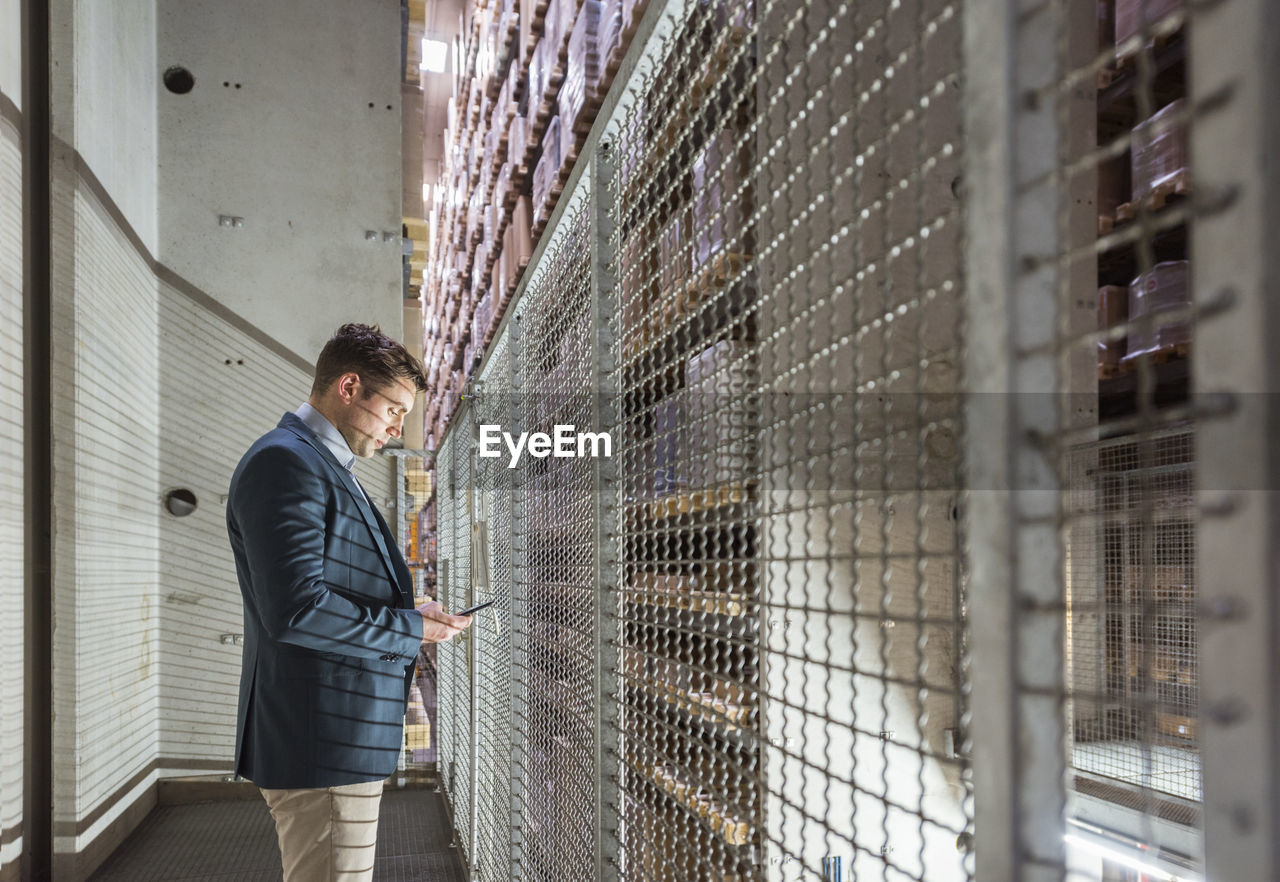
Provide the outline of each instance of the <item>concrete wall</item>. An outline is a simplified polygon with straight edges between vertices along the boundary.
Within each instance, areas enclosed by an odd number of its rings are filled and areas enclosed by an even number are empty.
[[[20,0],[0,0],[0,93],[21,108],[21,31]]]
[[[0,622],[23,622],[24,551],[23,478],[23,307],[22,156],[19,134],[21,98],[20,8],[17,0],[0,0]],[[23,800],[23,671],[24,647],[21,639],[8,639],[0,647],[0,731],[0,879],[15,871],[22,846],[21,831]]]
[[[157,251],[157,196],[156,19],[156,0],[111,0],[107,2],[77,3],[75,9],[76,104],[75,109],[76,149],[95,176],[100,180],[146,248],[153,254]]]
[[[159,447],[158,420],[159,363],[155,349],[157,288],[153,273],[131,244],[99,194],[61,169],[54,172],[54,285],[60,292],[53,305],[54,505],[54,830],[59,878],[80,878],[84,852],[154,783],[158,745],[159,507],[157,497]]]
[[[146,85],[154,67],[154,8],[150,0],[113,0],[92,4],[60,0],[51,5],[51,23],[53,143],[52,216],[52,349],[54,556],[54,842],[56,878],[80,879],[117,844],[119,831],[150,804],[158,744],[159,507],[157,503],[158,433],[157,283],[139,237],[154,236],[155,174],[154,97]]]
[[[401,250],[399,10],[396,4],[343,0],[322,6],[300,0],[266,3],[249,0],[178,0],[160,5],[158,66],[183,65],[195,75],[195,87],[187,96],[160,91],[160,260],[175,272],[310,361],[341,318],[372,321],[398,337],[401,327]],[[241,229],[219,227],[219,214],[245,218]],[[377,242],[365,241],[368,229],[379,233]],[[393,233],[394,241],[382,242],[383,231]]]
[[[402,326],[399,10],[395,5],[346,2],[327,4],[321,16],[313,3],[198,2],[184,0],[159,7],[157,76],[170,65],[183,65],[196,77],[191,93],[175,96],[158,83],[160,323],[159,431],[172,442],[161,446],[160,491],[188,486],[200,500],[196,512],[182,520],[165,515],[161,524],[161,774],[232,770],[241,647],[221,639],[242,632],[241,601],[224,524],[226,488],[235,465],[249,444],[307,397],[314,358],[337,325],[352,320],[375,322],[397,337]],[[366,487],[382,487],[393,470],[388,460],[361,465]],[[245,218],[240,228],[218,226],[220,213]],[[377,230],[378,242],[365,241],[365,230]]]
[[[240,650],[221,636],[241,631],[240,601],[223,521],[223,503],[232,467],[248,444],[306,398],[312,358],[335,326],[352,318],[377,322],[394,335],[401,331],[399,9],[352,2],[318,17],[311,3],[157,4],[152,0],[54,0],[51,7],[53,157],[52,194],[54,545],[54,825],[56,879],[85,879],[155,803],[155,780],[171,773],[231,770]],[[0,0],[0,401],[0,614],[8,622],[22,619],[22,176],[18,134],[21,78],[19,0]],[[0,823],[0,879],[22,846],[22,640],[0,648]],[[174,519],[161,507],[166,489],[195,489],[201,505],[189,519]],[[171,63],[192,67],[198,87],[186,97],[165,92],[160,75]],[[392,462],[363,462],[359,472],[375,498],[391,495]],[[217,214],[244,216],[244,228],[220,228]],[[365,229],[378,230],[378,242],[365,242]]]
[[[298,407],[310,384],[309,373],[269,351],[245,333],[169,286],[161,297],[159,356],[166,367],[161,389],[160,422],[164,436],[178,442],[162,446],[160,461],[160,491],[185,486],[197,495],[197,511],[183,518],[162,516],[160,555],[162,584],[160,665],[162,673],[160,728],[166,774],[232,772],[241,646],[222,643],[222,635],[242,633],[241,601],[225,525],[225,497],[233,468],[252,441],[275,425],[284,411]]]

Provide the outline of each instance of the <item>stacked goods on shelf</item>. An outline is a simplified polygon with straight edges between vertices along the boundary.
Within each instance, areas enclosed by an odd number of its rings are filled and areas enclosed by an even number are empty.
[[[693,233],[691,218],[687,209],[681,208],[671,212],[659,234],[658,244],[659,284],[659,295],[662,301],[675,309],[679,308],[684,287],[692,265],[691,257]]]
[[[1116,738],[1125,739],[1149,731],[1180,744],[1196,741],[1198,698],[1195,625],[1195,560],[1190,495],[1172,489],[1180,481],[1189,486],[1195,462],[1190,430],[1146,436],[1140,434],[1099,451],[1099,511],[1120,515],[1105,527],[1098,551],[1103,570],[1108,691],[1117,706]],[[1103,0],[1098,6],[1100,34],[1099,50],[1115,53],[1116,65],[1100,72],[1098,114],[1099,147],[1114,147],[1128,138],[1129,154],[1103,160],[1098,167],[1098,231],[1101,236],[1143,212],[1158,212],[1190,189],[1185,47],[1176,37],[1185,0]],[[1143,407],[1163,408],[1185,401],[1189,390],[1189,272],[1186,223],[1170,221],[1136,243],[1115,235],[1099,248],[1098,328],[1101,332],[1123,327],[1127,337],[1103,336],[1098,345],[1099,411],[1102,420],[1127,417]],[[1153,386],[1139,393],[1130,373],[1141,358],[1151,361]],[[1138,117],[1140,106],[1165,106],[1147,120]],[[1138,52],[1149,62],[1145,67],[1132,63]],[[1149,523],[1151,509],[1159,509],[1159,518]]]
[[[603,4],[598,0],[584,0],[568,40],[568,55],[565,77],[558,96],[558,114],[567,133],[577,133],[586,116],[580,120],[588,100],[594,100],[596,83],[601,72],[603,59],[598,41]],[[596,108],[592,108],[592,120]]]
[[[572,28],[573,18],[572,1],[551,0],[548,5],[541,35],[531,56],[529,70],[529,89],[528,112],[530,118],[543,125],[556,110],[556,96],[564,77],[565,67],[562,55],[562,49],[568,33],[564,19],[568,17],[568,26]]]
[[[553,194],[560,181],[562,132],[560,116],[551,118],[541,144],[541,157],[534,171],[532,182],[533,227],[539,230],[554,208]]]
[[[1132,606],[1141,606],[1145,601],[1157,606],[1186,609],[1186,605],[1194,602],[1193,589],[1194,582],[1189,577],[1186,566],[1174,564],[1154,564],[1150,566],[1131,565],[1126,568],[1125,599]],[[1143,585],[1149,574],[1150,586]]]
[[[690,286],[683,306],[690,308],[697,305],[705,294],[724,286],[727,280],[739,273],[751,248],[747,239],[751,211],[750,178],[750,155],[746,147],[749,139],[735,129],[720,129],[712,135],[693,165],[692,227],[695,232],[692,245],[692,267],[694,284]]]
[[[510,119],[507,141],[507,163],[511,166],[513,180],[522,181],[527,172],[524,164],[527,151],[527,122],[525,116],[518,112]]]
[[[1129,293],[1128,288],[1121,286],[1103,286],[1098,289],[1098,325],[1100,330],[1109,330],[1125,323],[1128,317],[1128,305]],[[1111,376],[1120,366],[1125,353],[1126,337],[1101,339],[1098,344],[1099,377]]]
[[[1152,203],[1154,208],[1160,208],[1169,194],[1185,194],[1189,185],[1188,162],[1188,134],[1186,120],[1187,108],[1185,99],[1180,97],[1134,128],[1132,154],[1132,198],[1135,203]]]
[[[434,310],[437,321],[427,320],[428,333],[436,335],[423,349],[433,362],[427,369],[440,385],[446,366],[467,372],[478,362],[504,312],[534,245],[554,206],[574,156],[574,124],[584,131],[595,119],[606,53],[616,47],[623,50],[645,5],[589,0],[579,9],[578,0],[514,3],[475,4],[466,27],[452,99],[447,109],[444,162],[431,213],[431,246],[424,298],[428,311]],[[430,435],[438,441],[451,414],[448,403],[431,408]],[[488,322],[475,322],[471,310],[482,302],[494,311]],[[452,358],[446,357],[445,342],[452,344]],[[557,113],[562,103],[570,116]],[[561,92],[568,73],[568,91]]]
[[[447,104],[440,177],[432,189],[423,276],[424,362],[431,388],[425,420],[427,446],[434,449],[442,440],[471,373],[481,361],[502,320],[576,157],[576,140],[592,126],[600,103],[646,8],[646,0],[587,0],[580,11],[579,0],[476,0],[467,5],[451,100]],[[423,536],[424,545],[433,546],[435,536]],[[568,94],[561,92],[568,75]]]
[[[532,225],[532,211],[528,195],[522,195],[516,200],[509,229],[511,233],[511,251],[512,267],[517,278],[531,258],[533,248]]]
[[[1137,277],[1129,287],[1128,311],[1129,315],[1128,350],[1123,360],[1130,361],[1144,355],[1166,356],[1185,352],[1190,342],[1190,326],[1186,318],[1170,321],[1159,314],[1174,310],[1185,309],[1190,306],[1189,273],[1188,260],[1164,261]]]
[[[656,301],[656,281],[658,277],[658,250],[655,246],[654,222],[638,222],[624,243],[620,265],[622,270],[619,282],[622,311],[622,344],[624,356],[630,359],[653,344],[659,325],[650,314]]]
[[[643,617],[647,620],[659,620],[665,612],[675,616],[675,620],[683,627],[695,627],[697,615],[710,614],[734,617],[749,615],[750,605],[737,580],[732,566],[721,563],[702,565],[702,571],[681,574],[640,570],[633,575],[627,587],[626,601],[646,608]]]
[[[715,343],[688,359],[685,365],[684,424],[689,426],[689,434],[682,458],[687,464],[689,484],[695,488],[713,487],[745,481],[750,472],[756,452],[752,422],[753,411],[752,394],[758,383],[749,348],[738,341],[725,339]]]

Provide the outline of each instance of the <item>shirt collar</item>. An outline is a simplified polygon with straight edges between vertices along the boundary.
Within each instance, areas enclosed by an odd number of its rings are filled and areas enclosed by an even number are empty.
[[[348,470],[352,470],[356,458],[346,441],[334,425],[322,414],[308,403],[304,402],[295,413],[299,418],[326,446],[330,450],[341,465]]]

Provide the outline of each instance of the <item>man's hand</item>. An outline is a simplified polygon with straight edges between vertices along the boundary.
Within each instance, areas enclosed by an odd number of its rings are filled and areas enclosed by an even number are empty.
[[[429,601],[416,607],[423,619],[423,643],[434,643],[447,642],[471,625],[472,616],[457,616],[446,613],[438,601]]]

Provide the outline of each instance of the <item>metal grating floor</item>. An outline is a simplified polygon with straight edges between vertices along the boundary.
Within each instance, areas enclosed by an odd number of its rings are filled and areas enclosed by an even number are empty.
[[[90,882],[277,882],[282,878],[274,827],[264,801],[256,799],[157,807],[91,878]],[[430,789],[385,790],[380,816],[378,846],[374,877],[377,882],[465,882],[458,850],[449,848],[450,833],[442,795]]]

